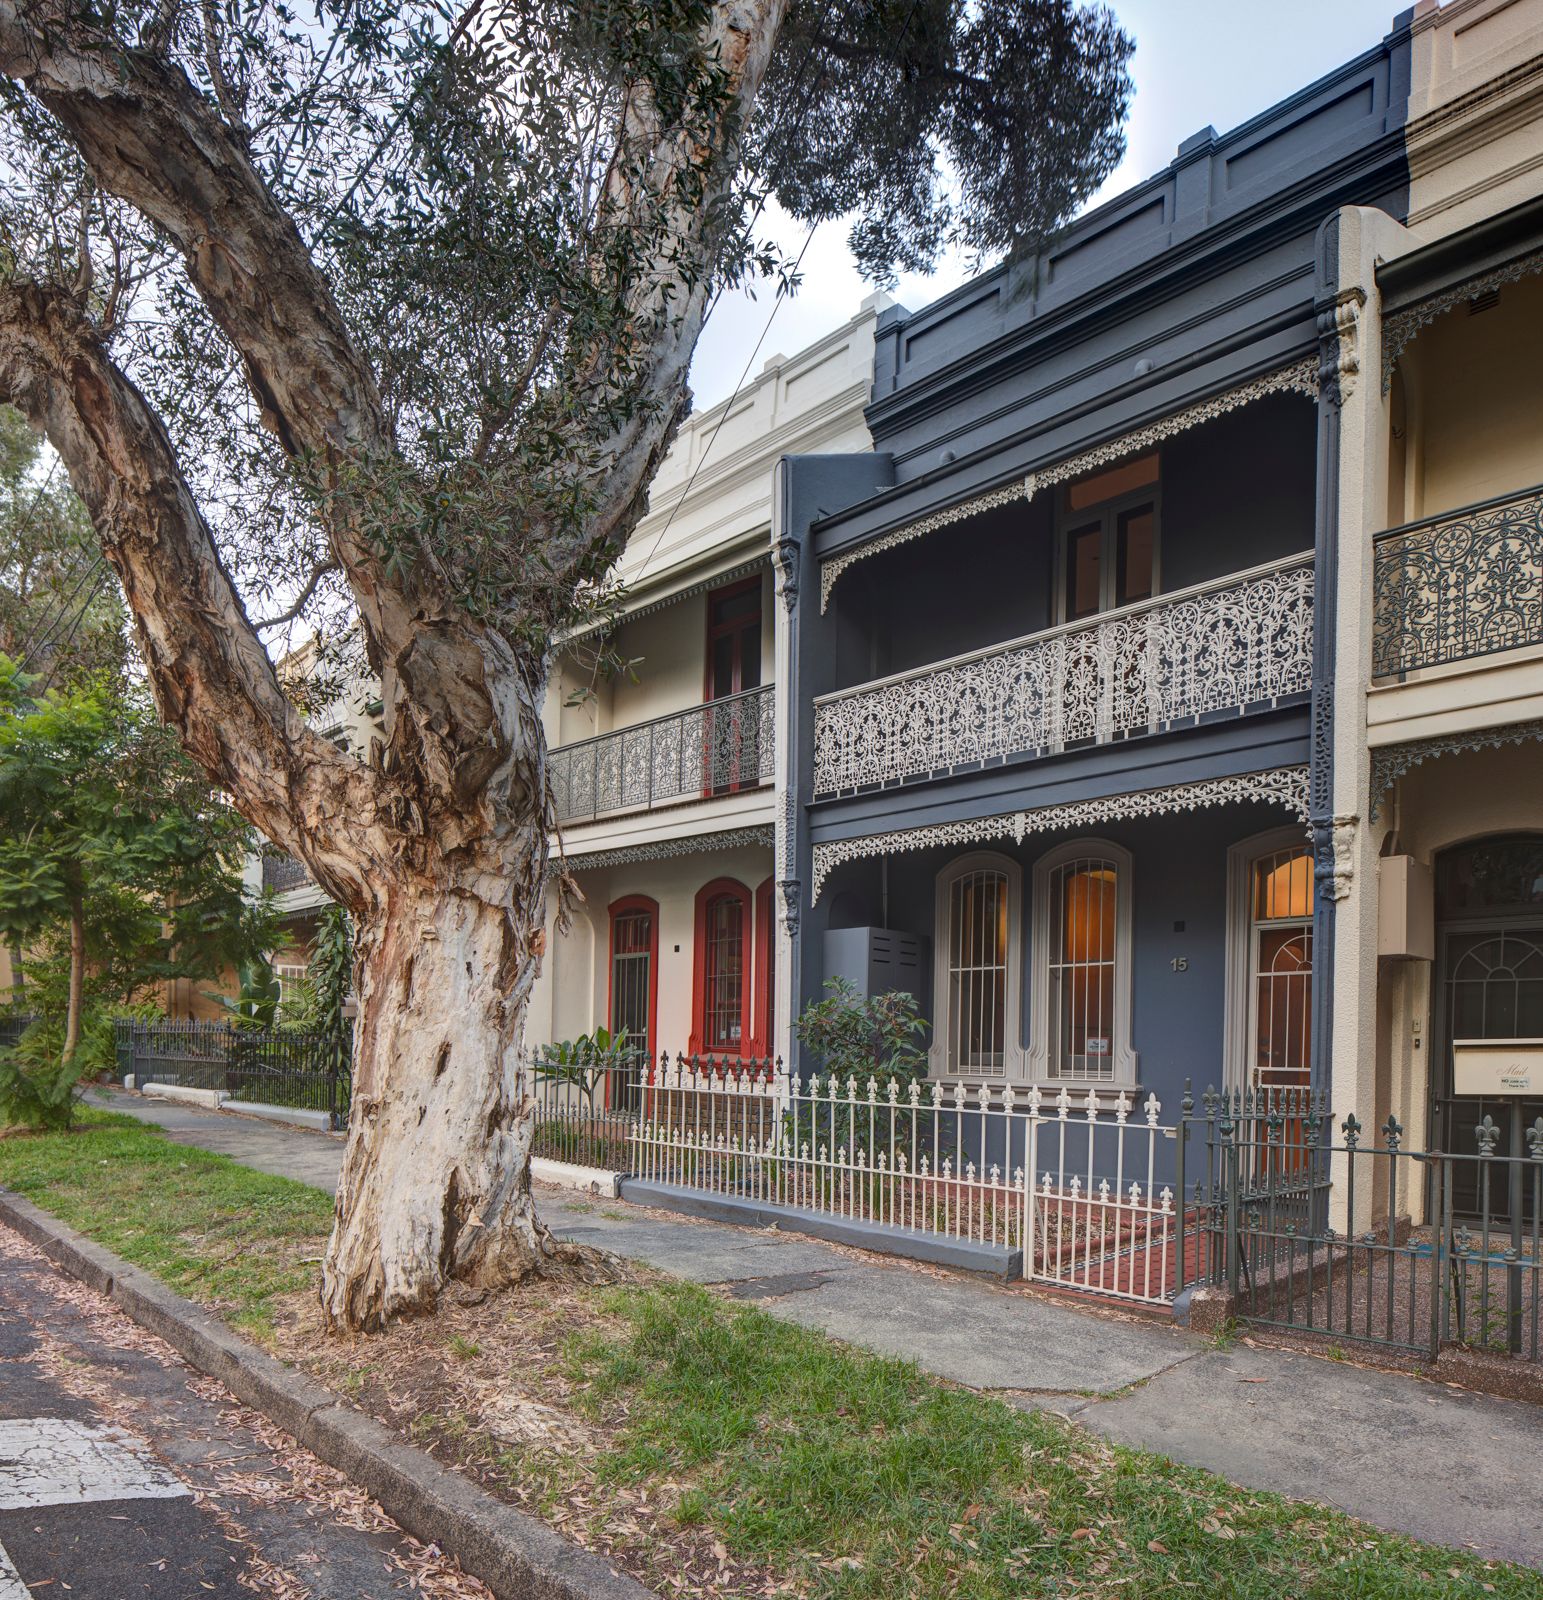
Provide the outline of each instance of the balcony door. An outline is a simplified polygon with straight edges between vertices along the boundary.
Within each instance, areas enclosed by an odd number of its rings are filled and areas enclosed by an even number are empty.
[[[1068,485],[1063,492],[1060,520],[1059,622],[1074,623],[1117,608],[1152,599],[1159,591],[1158,532],[1159,506],[1159,457],[1155,452]]]
[[[708,594],[703,758],[705,794],[726,794],[759,784],[761,760],[760,707],[750,692],[761,686],[762,636],[762,585],[760,575],[713,591]]]

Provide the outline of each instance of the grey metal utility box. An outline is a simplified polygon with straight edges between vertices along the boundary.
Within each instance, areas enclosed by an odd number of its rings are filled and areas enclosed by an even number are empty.
[[[870,927],[831,929],[824,934],[824,977],[842,977],[866,998],[896,990],[909,992],[925,1005],[928,973],[927,954],[929,941],[921,936],[896,930]]]

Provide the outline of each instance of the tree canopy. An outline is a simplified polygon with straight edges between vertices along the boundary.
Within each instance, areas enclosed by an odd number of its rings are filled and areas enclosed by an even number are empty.
[[[866,272],[928,264],[946,246],[1024,255],[1075,209],[1119,159],[1130,44],[1104,8],[1062,0],[489,0],[316,0],[298,12],[282,0],[0,0],[0,390],[59,451],[124,592],[157,706],[209,779],[352,915],[360,981],[351,1126],[323,1295],[328,1318],[357,1328],[432,1304],[447,1277],[488,1284],[586,1261],[538,1227],[526,1172],[533,1101],[523,1085],[522,1024],[544,945],[551,795],[540,714],[555,637],[598,606],[688,403],[690,357],[715,295],[749,275],[791,272],[758,225],[770,197],[807,223],[847,215]],[[361,644],[381,687],[384,735],[361,760],[310,727],[276,678],[273,655],[296,620]]]

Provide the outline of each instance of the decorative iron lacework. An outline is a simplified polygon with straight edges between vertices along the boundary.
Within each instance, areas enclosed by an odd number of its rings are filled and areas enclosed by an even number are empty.
[[[1258,377],[1065,460],[1030,472],[1026,477],[903,526],[821,564],[821,614],[827,610],[829,598],[840,575],[860,561],[986,511],[1021,500],[1027,504],[1039,489],[1059,484],[1142,451],[1184,431],[1220,417],[1254,401],[1276,393],[1293,392],[1316,399],[1318,392],[1318,361],[1316,355]]]
[[[1041,755],[1087,739],[1100,743],[1160,731],[1211,712],[1268,705],[1311,688],[1314,570],[1310,559],[1300,557],[1165,600],[856,691],[825,697],[816,703],[813,785],[816,796],[840,793],[1025,755]]]
[[[1506,284],[1543,272],[1543,249],[1520,257],[1489,272],[1476,276],[1384,318],[1382,325],[1382,392],[1389,393],[1393,371],[1400,356],[1421,329],[1431,324],[1456,306]]]
[[[553,749],[547,763],[557,819],[562,822],[590,819],[602,814],[700,798],[771,782],[775,766],[775,701],[773,685],[695,705],[684,711]]]
[[[1373,675],[1384,676],[1543,642],[1543,489],[1522,496],[1470,508],[1408,530],[1382,536],[1375,545]]]
[[[570,871],[584,871],[673,858],[693,854],[747,847],[773,847],[775,829],[769,824],[713,833],[678,837],[638,845],[566,857],[565,862]]]
[[[1106,822],[1181,813],[1238,802],[1261,801],[1283,805],[1305,824],[1307,820],[1307,766],[1300,765],[1084,800],[1006,814],[814,845],[812,901],[818,900],[830,871],[842,863],[946,845],[969,845],[1011,839],[1016,843],[1033,834]]]
[[[1383,799],[1393,784],[1418,765],[1441,756],[1543,741],[1543,720],[1533,720],[1496,728],[1482,729],[1374,748],[1371,757],[1371,821],[1378,821]]]

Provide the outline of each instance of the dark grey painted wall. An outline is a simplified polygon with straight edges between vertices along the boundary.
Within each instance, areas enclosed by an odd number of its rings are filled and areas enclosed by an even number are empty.
[[[1019,638],[1055,624],[1055,523],[1062,497],[1057,489],[1045,489],[1028,504],[1003,506],[882,554],[838,583],[823,627],[832,642],[834,687],[847,687]],[[1161,588],[1169,592],[1311,549],[1313,544],[1315,417],[1310,399],[1284,393],[1231,413],[1162,444],[1160,495]]]
[[[1221,1082],[1226,991],[1226,857],[1232,845],[1290,822],[1279,808],[1251,803],[1185,816],[1102,824],[1087,833],[1123,846],[1132,854],[1132,1035],[1141,1089],[1176,1107],[1187,1077],[1197,1090]],[[881,862],[851,863],[833,872],[825,893],[849,925],[884,925],[933,939],[936,875],[963,849],[946,847],[888,859],[886,923],[885,872]],[[983,846],[1019,863],[1023,874],[1023,913],[1018,935],[1023,999],[1021,1043],[1028,1047],[1033,999],[1033,958],[1030,927],[1033,865],[1041,856],[1075,833]],[[1176,957],[1187,960],[1186,970],[1177,973],[1170,964]],[[920,996],[931,1018],[933,996]]]

